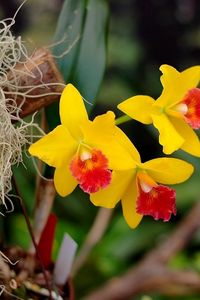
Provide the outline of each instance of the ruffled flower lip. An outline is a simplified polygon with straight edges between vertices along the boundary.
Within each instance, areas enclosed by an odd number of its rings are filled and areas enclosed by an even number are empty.
[[[70,169],[73,176],[78,181],[79,185],[83,191],[89,193],[89,194],[94,193],[106,187],[110,184],[112,172],[108,169],[108,160],[104,154],[100,150],[92,149],[91,151],[87,150],[83,150],[82,152],[75,155],[72,160],[70,165]]]
[[[138,214],[151,216],[156,220],[161,219],[165,222],[170,220],[172,214],[176,215],[176,206],[175,202],[176,194],[175,190],[170,188],[163,185],[158,185],[154,186],[151,190],[147,192],[142,189],[140,185],[141,184],[138,184],[139,194],[136,205],[136,210]]]

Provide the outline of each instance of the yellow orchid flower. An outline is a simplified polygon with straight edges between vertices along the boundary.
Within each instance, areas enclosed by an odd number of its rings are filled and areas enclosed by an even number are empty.
[[[196,66],[189,68],[182,72],[179,72],[171,66],[167,65],[162,65],[160,68],[163,74],[161,77],[161,82],[163,87],[163,91],[160,97],[156,101],[150,97],[141,95],[129,98],[118,105],[119,109],[132,118],[145,124],[152,124],[159,130],[159,142],[163,147],[163,152],[169,155],[180,148],[193,155],[200,157],[200,142],[196,134],[192,128],[196,129],[200,128],[200,90],[197,86],[200,80],[200,66]]]
[[[175,190],[162,184],[178,184],[188,179],[193,172],[193,166],[190,164],[182,160],[173,158],[159,158],[153,159],[144,163],[141,162],[139,154],[133,145],[123,132],[119,130],[117,134],[118,139],[122,141],[131,155],[134,161],[134,163],[130,169],[113,171],[111,183],[107,188],[90,195],[90,199],[94,205],[112,208],[121,200],[123,214],[126,221],[131,228],[135,228],[141,220],[143,215],[150,215],[154,217],[154,219],[163,219],[164,221],[168,221],[172,214],[176,215],[176,207],[175,200],[176,194]]]
[[[89,120],[81,95],[73,85],[68,84],[65,88],[61,96],[60,103],[60,113],[61,125],[57,126],[54,130],[29,147],[30,154],[39,158],[49,165],[55,167],[54,180],[55,187],[58,193],[62,196],[67,196],[73,191],[78,183],[85,192],[92,193],[108,186],[111,180],[111,170],[121,170],[129,168],[133,161],[132,157],[128,153],[125,147],[116,140],[115,134],[116,128],[114,120],[115,116],[113,112],[109,111],[105,114],[98,116],[92,121]]]

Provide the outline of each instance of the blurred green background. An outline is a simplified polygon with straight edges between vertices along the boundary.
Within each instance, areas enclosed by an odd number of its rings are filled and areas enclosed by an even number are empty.
[[[107,59],[105,75],[96,100],[96,104],[92,109],[91,118],[110,109],[114,110],[117,116],[121,115],[115,106],[121,101],[133,95],[140,94],[147,94],[157,98],[161,90],[159,66],[166,63],[172,65],[180,70],[199,63],[200,43],[200,2],[196,0],[159,0],[109,0],[109,22],[107,40]],[[178,223],[200,197],[199,181],[200,163],[199,159],[190,156],[178,150],[173,156],[182,158],[193,163],[195,167],[195,172],[191,179],[185,183],[175,187],[177,192],[177,216],[172,218],[170,222],[155,221],[149,217],[145,217],[137,229],[133,231],[128,227],[123,218],[120,205],[116,208],[110,225],[105,235],[92,252],[88,260],[75,279],[75,286],[77,299],[104,283],[110,278],[120,275],[126,270],[138,262],[150,248],[151,249],[175,229]],[[28,0],[19,13],[16,19],[16,24],[13,30],[16,35],[22,35],[26,45],[31,51],[41,46],[47,46],[52,44],[58,18],[63,0]],[[57,196],[55,203],[54,210],[58,217],[54,250],[54,259],[65,231],[81,246],[94,219],[98,209],[89,202],[88,197],[77,189],[72,196],[64,199]],[[157,134],[151,126],[144,126],[136,121],[132,121],[120,126],[133,141],[140,153],[143,161],[163,155],[160,146],[157,141]],[[0,219],[2,238],[7,245],[18,245],[27,249],[30,239],[24,219],[16,202],[15,212]],[[31,159],[24,155],[25,167],[21,165],[14,169],[20,189],[24,197],[27,209],[32,217],[35,195],[35,171]],[[170,263],[171,267],[194,269],[200,273],[200,232],[198,232],[187,248],[176,256]],[[21,1],[1,0],[0,7],[0,18],[11,17]],[[160,295],[150,295],[153,300],[180,299],[176,297],[167,297]],[[199,295],[181,297],[181,299],[193,300],[199,299]],[[136,299],[142,299],[142,295]]]

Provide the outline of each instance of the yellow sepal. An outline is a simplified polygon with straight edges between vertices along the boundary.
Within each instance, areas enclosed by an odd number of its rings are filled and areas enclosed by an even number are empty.
[[[147,124],[151,124],[152,122],[151,113],[153,113],[155,109],[153,106],[154,102],[155,103],[154,99],[148,96],[142,95],[138,95],[140,96],[135,96],[128,99],[124,101],[117,106],[119,110],[120,110],[132,118],[142,123]]]
[[[80,127],[80,123],[83,121],[88,120],[88,117],[86,109],[81,95],[77,89],[71,84],[68,84],[63,91],[61,96],[59,109],[60,111],[60,115],[61,123],[69,130],[71,134],[75,139],[79,139],[82,137]]]
[[[78,145],[69,132],[63,125],[59,125],[52,131],[30,146],[28,150],[30,154],[37,157],[49,165],[55,167],[59,167],[67,163],[69,160],[75,153],[77,149]]]

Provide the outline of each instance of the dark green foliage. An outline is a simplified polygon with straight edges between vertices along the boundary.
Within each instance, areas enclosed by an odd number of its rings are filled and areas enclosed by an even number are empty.
[[[89,111],[96,98],[104,73],[106,61],[106,41],[107,29],[108,9],[106,1],[102,0],[68,0],[65,1],[59,18],[54,40],[55,44],[53,52],[56,58],[57,64],[66,83],[70,83],[74,84],[86,101],[86,105]],[[46,109],[47,119],[50,130],[59,124],[58,103],[56,103]]]

